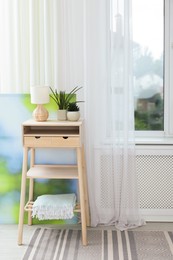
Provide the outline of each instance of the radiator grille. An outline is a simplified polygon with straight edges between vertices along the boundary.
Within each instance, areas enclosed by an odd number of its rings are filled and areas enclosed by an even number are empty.
[[[139,200],[141,209],[156,210],[173,210],[173,153],[172,151],[154,150],[147,150],[143,151],[138,149],[136,157],[137,172],[139,193]],[[98,161],[96,172],[97,174],[101,175],[101,179],[99,176],[96,180],[100,180],[100,183],[97,183],[98,187],[96,195],[96,199],[100,202],[102,208],[108,208],[114,205],[110,195],[114,190],[114,181],[112,176],[108,173],[112,171],[112,162],[111,164],[112,157],[110,152],[105,150],[105,154],[97,151],[97,163]]]
[[[137,170],[139,190],[140,208],[143,209],[173,209],[173,155],[137,155]]]
[[[100,203],[102,208],[113,208],[114,206],[113,200],[111,194],[113,194],[114,190],[114,182],[112,174],[109,173],[112,172],[113,169],[112,164],[112,158],[110,155],[106,155],[106,153],[103,157],[103,154],[100,159],[101,159],[101,170],[100,168],[101,178],[100,188],[101,190]],[[101,195],[104,194],[104,196]]]

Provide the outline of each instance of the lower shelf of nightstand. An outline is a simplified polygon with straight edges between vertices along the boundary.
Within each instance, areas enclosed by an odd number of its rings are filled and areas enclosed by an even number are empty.
[[[33,206],[34,202],[32,201],[28,201],[25,206],[24,209],[24,210],[30,212],[28,211],[32,211]],[[80,208],[80,204],[78,203],[77,203],[74,209],[74,212],[78,212],[77,213],[81,212]]]
[[[35,178],[44,179],[78,179],[78,170],[76,165],[35,165],[29,169],[27,173],[27,177],[35,179]]]

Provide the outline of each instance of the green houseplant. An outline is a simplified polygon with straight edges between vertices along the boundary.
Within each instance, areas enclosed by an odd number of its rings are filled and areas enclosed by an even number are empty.
[[[67,93],[64,91],[59,91],[59,92],[55,89],[54,91],[50,86],[51,93],[50,97],[54,100],[58,107],[58,120],[63,121],[67,119],[67,112],[68,106],[75,96],[76,92],[82,88],[77,86],[78,87],[73,88],[70,92],[70,93],[65,94]]]
[[[67,110],[67,119],[70,121],[78,121],[80,117],[79,107],[77,106],[77,102],[71,102],[73,103],[69,103]]]

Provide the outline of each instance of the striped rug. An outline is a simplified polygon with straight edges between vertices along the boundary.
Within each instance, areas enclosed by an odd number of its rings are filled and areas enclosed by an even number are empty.
[[[88,229],[88,246],[82,246],[81,241],[81,231],[68,229],[64,230],[55,229],[37,228],[35,231],[28,247],[24,255],[23,260],[73,260],[144,260],[173,260],[173,232],[153,231],[128,231],[102,230]]]

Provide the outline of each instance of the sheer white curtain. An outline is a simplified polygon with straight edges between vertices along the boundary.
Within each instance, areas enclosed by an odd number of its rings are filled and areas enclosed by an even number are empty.
[[[0,0],[0,93],[20,93],[29,92],[30,85],[50,85],[59,89],[69,90],[76,85],[84,85],[84,96],[78,99],[84,99],[85,113],[85,140],[89,195],[92,227],[98,224],[114,224],[121,229],[142,225],[143,221],[139,213],[137,179],[135,161],[134,127],[133,92],[132,82],[131,43],[131,11],[130,0],[12,0]]]
[[[56,88],[70,90],[75,86],[82,84],[83,76],[83,70],[81,65],[83,56],[83,44],[81,44],[83,36],[82,30],[83,20],[82,14],[83,12],[83,1],[77,0],[16,0],[0,0],[0,93],[30,93],[30,85],[49,85]]]
[[[99,224],[113,224],[121,230],[142,225],[144,223],[139,214],[138,193],[135,159],[134,127],[133,88],[132,83],[133,77],[132,72],[131,9],[130,0],[113,0],[109,1],[105,0],[88,0],[85,7],[85,41],[86,39],[85,55],[86,109],[85,118],[87,166],[90,205],[91,209],[91,223],[93,227]]]

